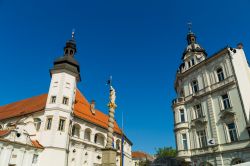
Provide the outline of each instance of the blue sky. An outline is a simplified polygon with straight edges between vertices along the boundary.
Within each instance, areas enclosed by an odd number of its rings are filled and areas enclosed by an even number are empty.
[[[153,0],[133,0],[119,1],[115,0],[99,1],[93,0],[89,1],[51,1],[47,0],[37,1],[0,0],[0,58],[0,73],[1,77],[0,90],[0,105],[48,92],[50,80],[49,70],[52,66],[54,59],[62,55],[65,43],[71,36],[71,30],[75,28],[78,51],[76,57],[81,66],[82,83],[77,84],[88,100],[95,99],[98,108],[107,114],[108,88],[105,84],[109,75],[113,75],[113,83],[117,93],[117,101],[118,107],[115,114],[117,120],[121,125],[121,115],[124,114],[124,128],[127,135],[134,143],[133,150],[142,150],[153,154],[156,147],[171,146],[175,147],[175,143],[173,131],[173,114],[171,108],[171,102],[175,95],[173,86],[176,70],[181,62],[182,53],[186,45],[187,23],[191,21],[199,42],[206,50],[209,56],[227,45],[235,47],[237,43],[242,42],[248,58],[250,51],[250,26],[249,22],[250,10],[249,11],[250,1],[245,0],[239,1],[209,1],[203,2],[199,0],[179,1]]]

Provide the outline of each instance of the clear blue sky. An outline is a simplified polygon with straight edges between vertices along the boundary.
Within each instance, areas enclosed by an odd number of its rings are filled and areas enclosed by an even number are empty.
[[[244,0],[236,2],[232,0],[224,1],[212,0],[204,2],[191,0],[187,1],[145,0],[131,0],[121,1],[117,0],[59,1],[44,0],[40,1],[29,0],[25,1],[15,0],[0,0],[0,74],[1,78],[0,89],[0,105],[48,92],[50,80],[49,70],[52,66],[54,59],[63,54],[63,49],[66,40],[70,38],[72,28],[76,28],[76,36],[78,51],[76,57],[81,66],[82,83],[77,84],[88,100],[95,99],[98,108],[107,114],[108,88],[105,84],[109,75],[113,75],[113,82],[117,92],[117,103],[116,120],[121,124],[121,112],[124,111],[124,126],[126,134],[134,142],[133,150],[142,150],[152,154],[156,147],[171,146],[175,147],[175,141],[173,131],[173,114],[171,108],[171,102],[175,95],[173,86],[176,70],[181,61],[182,53],[186,45],[187,22],[192,21],[193,25],[193,30],[196,34],[199,42],[207,51],[210,55],[227,45],[235,46],[239,42],[243,42],[246,54],[250,53],[250,25],[249,21],[250,11],[250,1]]]

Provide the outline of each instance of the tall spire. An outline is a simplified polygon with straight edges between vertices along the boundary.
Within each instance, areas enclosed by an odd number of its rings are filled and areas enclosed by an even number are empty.
[[[66,46],[64,48],[64,56],[69,56],[74,57],[75,54],[77,50],[76,47],[75,35],[75,31],[73,28],[72,33],[72,38],[66,42]]]
[[[51,72],[55,71],[56,70],[63,70],[68,71],[76,76],[78,82],[79,81],[81,80],[80,73],[80,67],[78,63],[74,57],[75,54],[77,50],[76,47],[75,35],[75,31],[73,29],[71,35],[72,38],[70,40],[66,41],[66,44],[64,48],[64,52],[63,56],[62,56],[58,58],[54,61],[54,66],[51,70]]]
[[[188,45],[196,43],[196,37],[194,33],[192,31],[192,23],[190,22],[186,25],[188,25],[188,30],[187,39]]]

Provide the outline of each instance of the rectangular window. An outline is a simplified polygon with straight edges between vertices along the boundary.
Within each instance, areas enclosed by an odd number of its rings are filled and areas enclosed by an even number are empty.
[[[185,122],[185,113],[183,109],[180,109],[180,122]]]
[[[33,155],[32,163],[35,164],[36,164],[38,159],[38,155],[36,154]]]
[[[191,66],[191,64],[189,60],[188,62],[188,68],[192,67]]]
[[[203,115],[201,104],[198,104],[194,106],[195,114],[196,118],[200,118],[204,116]]]
[[[52,125],[52,117],[48,117],[47,119],[46,128],[48,130],[50,130]]]
[[[236,128],[235,123],[229,123],[231,124],[227,124],[229,134],[231,142],[233,142],[238,141],[238,138]]]
[[[225,94],[221,96],[222,98],[223,105],[224,109],[227,109],[231,107],[231,106],[228,94]]]
[[[63,99],[62,103],[66,105],[68,105],[69,98],[65,97],[63,97]]]
[[[58,130],[60,131],[64,131],[65,121],[65,119],[60,119],[59,122]]]
[[[217,74],[218,80],[219,82],[224,80],[224,74],[222,68],[218,68],[217,70]]]
[[[182,134],[182,138],[183,146],[184,150],[188,150],[187,136],[186,134]]]
[[[197,93],[199,90],[198,82],[199,81],[196,80],[192,81],[191,86],[192,84],[192,87],[193,93]]]
[[[56,103],[56,96],[51,96],[51,102],[49,103]]]
[[[195,61],[193,57],[191,60],[193,66],[194,64],[195,66]]]
[[[197,134],[199,143],[199,147],[202,148],[207,146],[207,141],[206,134],[205,130],[200,130],[202,131],[197,131]]]

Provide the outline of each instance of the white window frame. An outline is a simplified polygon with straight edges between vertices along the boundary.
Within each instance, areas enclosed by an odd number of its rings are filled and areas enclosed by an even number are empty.
[[[69,97],[63,96],[62,104],[67,105],[69,105]],[[65,101],[66,101],[66,102],[65,103]]]
[[[62,117],[59,118],[58,127],[58,131],[64,132],[65,130],[66,122],[66,118]],[[63,122],[63,124],[60,123]],[[62,125],[62,126],[61,127],[61,125]]]
[[[46,121],[45,130],[52,130],[50,129],[52,129],[53,120],[53,116],[47,116]],[[51,121],[50,125],[49,124],[49,119],[51,119]],[[49,128],[49,129],[48,128],[49,125],[50,127]]]
[[[222,67],[217,67],[219,68],[216,68],[215,74],[216,72],[217,81],[220,82],[224,80],[225,80],[225,73]],[[220,68],[221,70],[221,71],[219,74],[218,71]],[[220,79],[222,75],[223,79],[221,81]],[[220,76],[219,77],[219,75],[220,75]]]
[[[182,123],[183,123],[187,121],[186,117],[186,113],[184,109],[182,108],[180,109],[179,110],[179,116],[180,114],[179,119],[180,117],[179,122]],[[184,118],[184,121],[182,121],[182,114]],[[183,111],[183,114],[180,112]]]
[[[191,85],[192,93],[195,94],[198,92],[199,92],[200,88],[199,90],[199,83],[197,79],[195,79],[191,81]],[[196,84],[193,84],[194,81],[196,81]],[[196,87],[197,90],[196,91],[194,87]]]
[[[54,95],[52,95],[50,101],[51,104],[55,104],[56,102],[57,97]]]
[[[187,133],[183,133],[181,134],[182,140],[182,144],[183,150],[188,150],[189,146],[188,148],[188,138]],[[184,134],[185,136],[187,138],[184,138]],[[186,143],[186,145],[184,144]],[[185,143],[184,142],[185,140]]]
[[[220,100],[221,106],[221,110],[224,110],[232,108],[232,104],[229,93],[227,93],[229,92],[225,93],[221,95],[220,94],[220,99],[221,101]],[[227,95],[228,99],[229,107],[226,108],[224,104],[224,101],[222,96],[224,95]]]
[[[233,122],[227,123],[225,125],[227,133],[227,137],[229,142],[235,142],[239,141],[239,136],[236,122],[235,121],[231,121]],[[234,123],[235,128],[234,128],[236,136],[235,134],[236,138],[236,140],[232,141],[230,134],[230,131],[233,129],[230,130],[228,126],[230,124]]]
[[[199,147],[199,148],[203,148],[207,147],[207,133],[205,129],[201,130],[196,131],[197,139]],[[204,132],[204,136],[199,136],[198,132],[199,133],[203,131]],[[203,146],[203,140],[202,139],[205,135],[205,139],[204,144]]]
[[[202,105],[203,104],[199,103],[197,104],[196,104],[193,106],[195,118],[196,119],[200,118],[204,116]],[[198,113],[197,109],[198,110],[200,110],[201,116],[198,116],[198,115],[197,111]],[[201,107],[198,109],[197,108],[198,105]]]

